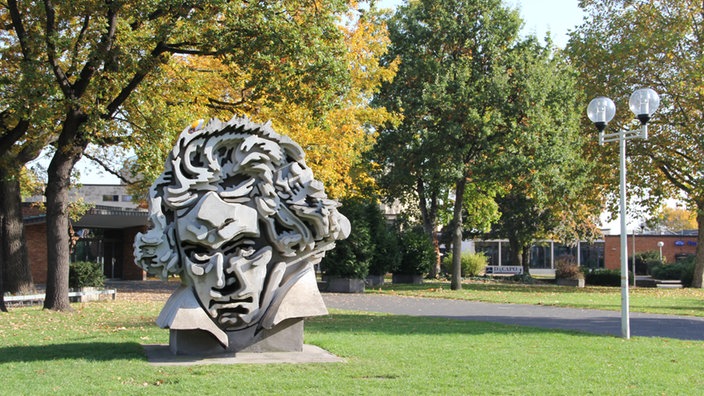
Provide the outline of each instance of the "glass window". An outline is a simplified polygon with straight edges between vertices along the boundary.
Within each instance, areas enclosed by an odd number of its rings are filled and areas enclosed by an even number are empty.
[[[499,246],[499,242],[494,242],[477,241],[475,244],[475,251],[478,253],[483,253],[487,258],[487,264],[495,266],[500,265],[499,260],[499,252],[498,250]]]
[[[557,261],[562,256],[569,256],[573,257],[574,261],[577,262],[577,246],[571,246],[555,243],[553,248],[554,260]]]
[[[583,241],[580,245],[580,252],[581,266],[591,268],[604,268],[604,241],[598,241],[590,244]]]
[[[532,246],[531,250],[530,259],[530,268],[543,269],[547,269],[551,268],[551,259],[550,250],[551,246],[549,242],[547,243],[540,243]]]

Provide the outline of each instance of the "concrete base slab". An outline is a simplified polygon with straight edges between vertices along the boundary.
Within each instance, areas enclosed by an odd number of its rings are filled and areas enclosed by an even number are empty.
[[[168,345],[143,345],[150,364],[160,366],[181,366],[196,365],[219,364],[277,364],[284,363],[294,364],[313,363],[341,363],[346,361],[334,355],[323,349],[316,346],[304,344],[301,352],[249,352],[227,353],[205,356],[183,355],[176,355],[171,352]]]

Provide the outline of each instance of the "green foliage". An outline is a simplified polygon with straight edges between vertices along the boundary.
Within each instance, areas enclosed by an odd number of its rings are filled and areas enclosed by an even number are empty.
[[[402,257],[399,238],[397,232],[387,225],[385,220],[377,204],[370,204],[368,213],[370,217],[371,227],[371,235],[374,246],[373,256],[369,268],[369,273],[373,275],[383,275],[389,272],[400,264]]]
[[[652,268],[656,266],[664,265],[665,257],[661,262],[659,251],[646,251],[644,252],[635,253],[636,274],[640,274],[643,275],[648,274],[652,274]],[[632,261],[632,255],[628,260],[630,264]]]
[[[364,279],[367,276],[372,258],[374,254],[374,243],[371,234],[371,229],[366,209],[367,205],[360,200],[345,200],[339,210],[339,212],[346,216],[350,222],[351,226],[351,232],[347,239],[336,242],[336,246],[332,251],[328,251],[321,262],[321,267],[325,274],[332,277]]]
[[[349,219],[352,227],[350,236],[345,240],[336,242],[336,248],[332,251],[328,252],[321,263],[323,270],[326,274],[338,277],[364,278],[369,273],[376,275],[383,275],[398,266],[401,261],[401,249],[398,235],[392,228],[387,225],[383,214],[375,201],[359,198],[349,198],[342,201],[342,205],[339,211]]]
[[[506,66],[502,63],[508,50],[514,43],[520,24],[517,11],[505,8],[499,0],[449,0],[441,2],[413,1],[399,8],[389,23],[389,35],[391,42],[388,55],[382,59],[387,63],[400,61],[398,71],[393,81],[383,84],[380,93],[375,96],[374,103],[404,116],[401,123],[389,123],[380,129],[373,159],[378,166],[376,176],[386,195],[395,198],[408,199],[418,207],[422,222],[430,229],[434,229],[447,213],[450,193],[456,181],[467,172],[465,165],[481,163],[476,158],[487,158],[492,150],[505,144],[498,106],[506,102],[505,87]],[[496,213],[489,205],[479,205],[476,213],[470,213],[470,217]],[[491,173],[476,172],[475,177]],[[487,222],[477,220],[482,226]]]
[[[621,285],[620,270],[600,269],[591,269],[585,273],[585,284],[593,286],[612,286],[617,287]]]
[[[88,287],[101,287],[104,285],[105,277],[102,271],[101,264],[92,262],[80,261],[69,264],[69,287],[73,288]]]
[[[32,196],[36,195],[40,195],[43,193],[44,185],[42,178],[37,170],[26,166],[22,166],[20,173],[19,181],[20,179],[21,195],[23,200]]]
[[[436,256],[432,241],[421,227],[415,227],[404,231],[400,234],[401,250],[401,262],[391,271],[398,274],[417,275],[422,275],[427,273],[435,262]]]
[[[484,253],[478,253],[464,252],[461,257],[461,273],[462,277],[473,277],[478,276],[483,273],[488,263],[488,259]],[[442,264],[442,268],[445,273],[450,274],[452,271],[452,255],[450,254],[443,258]]]
[[[558,257],[555,261],[555,275],[556,279],[584,279],[584,274],[581,269],[577,263],[575,258],[571,255],[565,255]]]
[[[690,287],[692,283],[695,266],[695,257],[691,256],[686,259],[670,264],[662,264],[651,267],[651,274],[653,278],[663,280],[681,280],[683,287]]]

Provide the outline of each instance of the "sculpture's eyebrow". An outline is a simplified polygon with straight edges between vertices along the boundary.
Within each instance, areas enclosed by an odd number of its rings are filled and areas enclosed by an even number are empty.
[[[256,181],[254,178],[243,175],[242,176],[248,177],[242,181],[237,180],[237,178],[233,177],[235,180],[232,184],[222,183],[220,184],[223,189],[224,190],[219,192],[219,195],[224,198],[231,198],[248,197],[252,191],[254,187]],[[239,174],[234,176],[240,176]]]

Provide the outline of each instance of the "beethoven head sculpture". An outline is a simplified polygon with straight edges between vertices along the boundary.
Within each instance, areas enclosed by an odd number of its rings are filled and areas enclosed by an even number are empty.
[[[146,233],[137,235],[135,242],[135,262],[149,273],[165,278],[173,273],[180,276],[185,289],[189,290],[215,325],[225,333],[251,327],[269,328],[287,317],[307,316],[305,308],[300,312],[289,308],[284,316],[276,312],[285,302],[287,295],[305,275],[310,276],[314,264],[319,262],[325,251],[332,248],[335,240],[347,238],[350,229],[348,220],[337,211],[338,203],[327,198],[322,183],[314,178],[311,169],[306,166],[302,149],[290,139],[275,133],[269,124],[255,124],[246,119],[234,118],[226,123],[214,119],[186,129],[181,135],[166,161],[165,170],[150,189],[149,202],[151,227]],[[173,327],[173,320],[168,321],[162,327]],[[300,295],[295,306],[301,306]]]

